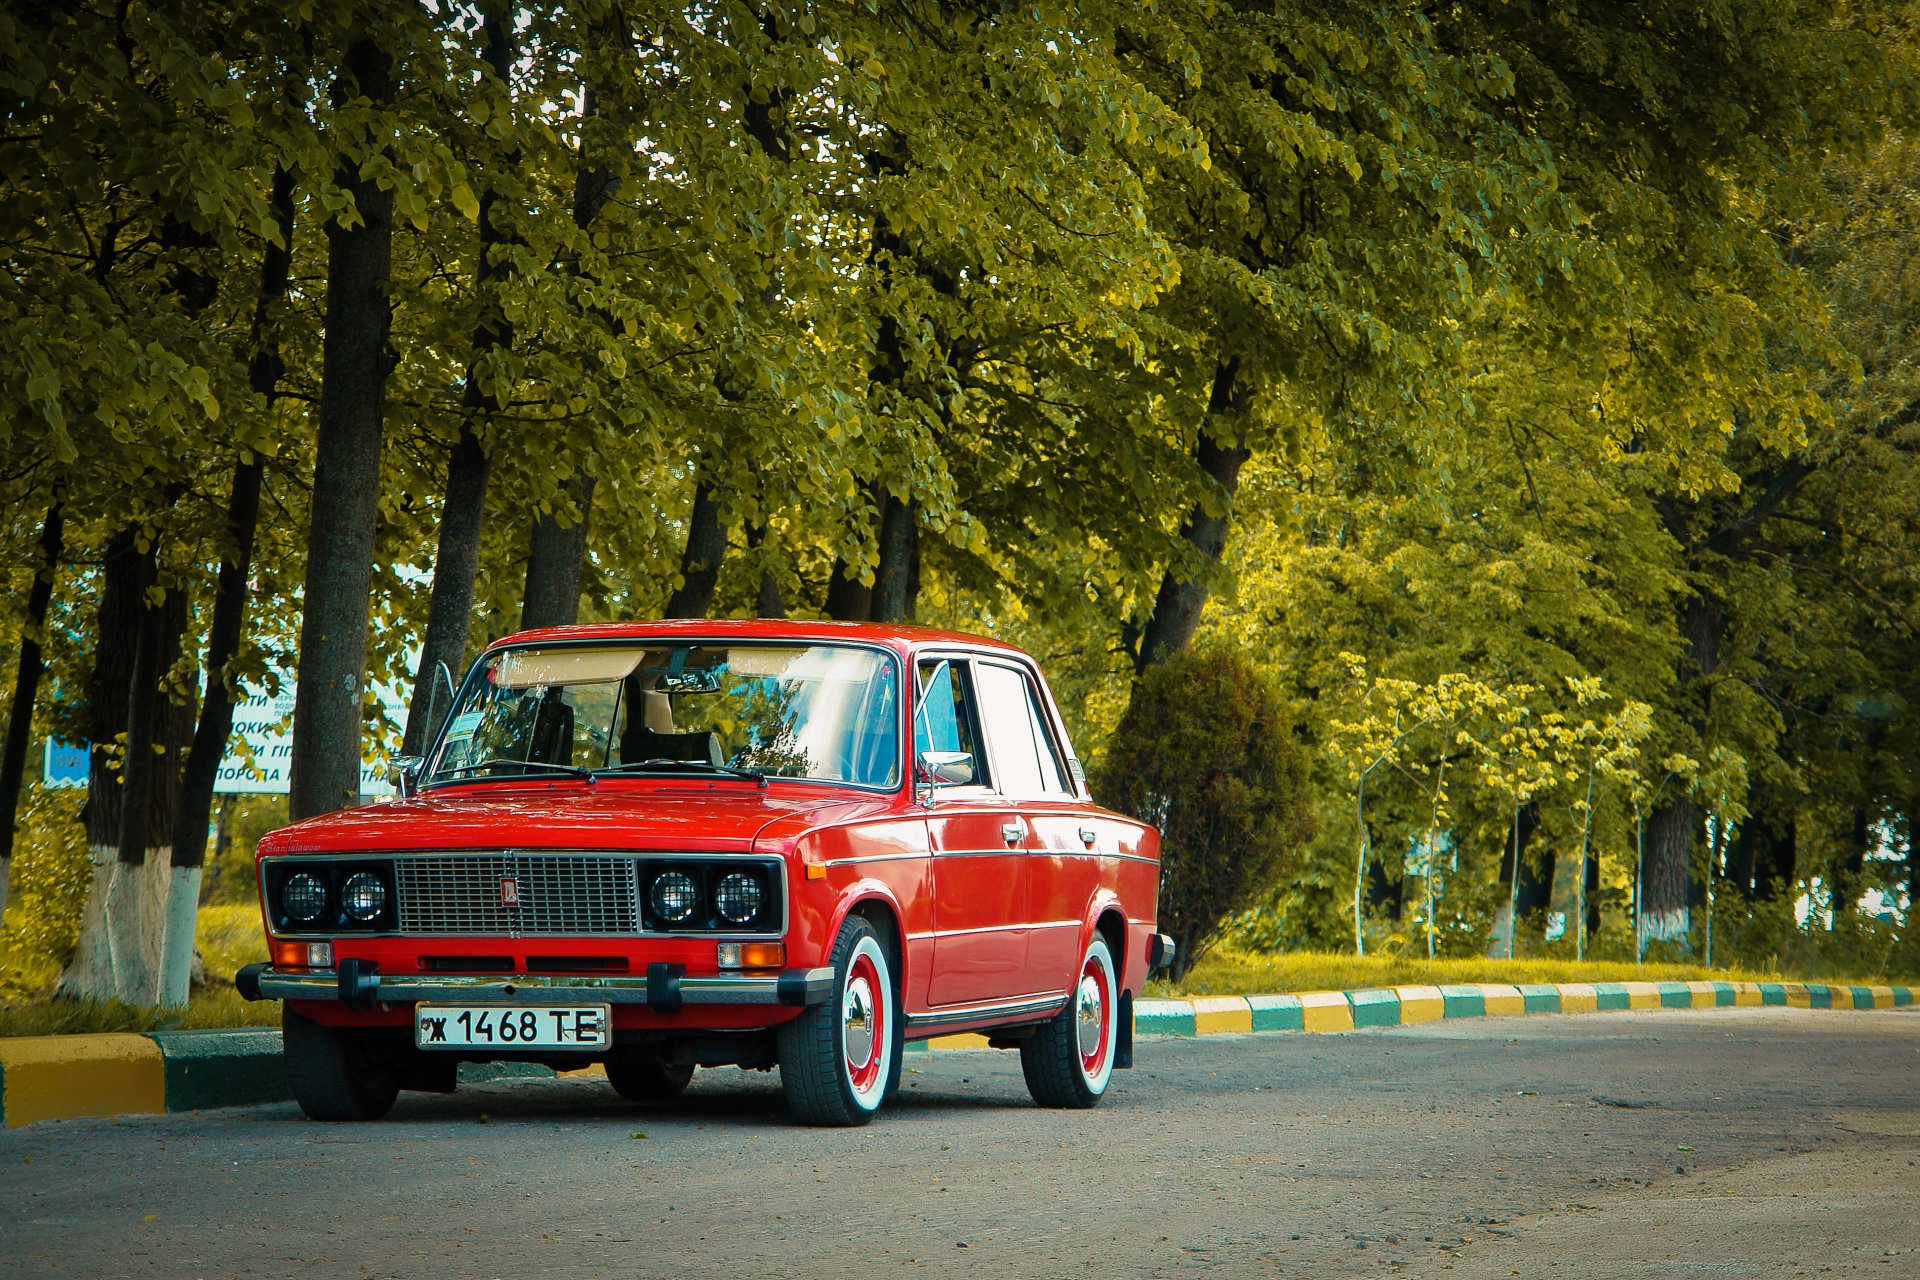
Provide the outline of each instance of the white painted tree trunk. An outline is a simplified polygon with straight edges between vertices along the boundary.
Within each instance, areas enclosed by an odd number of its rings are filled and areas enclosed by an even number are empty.
[[[1508,903],[1502,903],[1498,908],[1490,931],[1488,944],[1485,954],[1487,958],[1505,959],[1512,957],[1514,942],[1513,932],[1514,928],[1512,906]]]
[[[91,881],[83,909],[82,924],[75,951],[56,988],[56,995],[61,998],[105,1000],[113,998],[116,990],[107,918],[109,891],[117,862],[117,852],[112,846],[93,844],[88,847],[88,858],[92,868]]]
[[[1690,931],[1690,912],[1685,908],[1664,911],[1647,911],[1642,914],[1640,929],[1640,949],[1643,954],[1647,944],[1660,941],[1678,941],[1684,945],[1688,942]]]
[[[161,1007],[173,1009],[185,1008],[189,1000],[193,975],[195,927],[202,874],[202,867],[171,867],[168,894],[166,901],[161,973],[158,991],[158,1002]]]
[[[148,849],[144,862],[137,866],[119,863],[108,897],[108,926],[114,973],[115,997],[128,1005],[151,1006],[157,1003],[167,921],[166,900],[171,880],[170,849]]]

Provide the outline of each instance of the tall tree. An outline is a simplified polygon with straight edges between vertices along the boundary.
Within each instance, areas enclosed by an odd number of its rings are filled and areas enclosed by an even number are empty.
[[[292,746],[290,812],[297,819],[353,805],[359,795],[371,571],[379,494],[384,385],[390,368],[388,285],[392,258],[392,191],[384,184],[386,113],[394,98],[393,54],[379,42],[392,33],[361,30],[351,34],[332,91],[334,140],[341,160],[333,183],[350,201],[326,223],[328,258],[324,355]]]

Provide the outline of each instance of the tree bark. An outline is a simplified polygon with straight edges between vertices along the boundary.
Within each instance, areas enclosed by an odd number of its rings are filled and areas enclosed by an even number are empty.
[[[681,563],[680,583],[670,595],[663,615],[670,618],[703,618],[709,615],[717,585],[719,569],[726,551],[726,533],[721,503],[704,477],[696,482]]]
[[[777,578],[772,572],[763,568],[757,587],[755,603],[755,616],[761,618],[785,618],[787,611],[787,606]],[[749,522],[746,529],[746,538],[749,549],[758,551],[766,538],[766,525],[755,522]]]
[[[91,872],[75,951],[57,984],[56,996],[85,998],[112,995],[115,985],[107,921],[108,897],[120,841],[124,804],[116,742],[126,730],[135,651],[151,563],[136,547],[137,530],[129,526],[108,540],[102,559],[101,584],[94,628],[96,639],[87,695],[87,722],[90,745],[88,796],[82,814]]]
[[[293,730],[289,810],[295,820],[353,805],[358,799],[372,563],[379,485],[383,400],[388,364],[391,197],[373,181],[361,179],[358,162],[343,156],[336,181],[352,194],[362,223],[349,228],[336,219],[327,223],[328,271],[321,393]],[[390,57],[367,38],[350,42],[334,95],[363,94],[380,107],[392,102]]]
[[[848,565],[844,561],[836,560],[825,598],[824,609],[829,618],[842,621],[867,621],[871,619],[873,589],[853,576]]]
[[[206,644],[203,699],[180,783],[180,794],[169,842],[174,867],[197,868],[204,863],[214,789],[231,734],[235,702],[228,684],[229,666],[238,654],[243,633],[252,553],[257,526],[262,480],[262,464],[256,457],[235,465],[226,520],[230,550],[220,565]]]
[[[205,690],[199,718],[182,777],[181,796],[171,841],[174,866],[195,867],[203,864],[218,769],[229,743],[235,703],[228,685],[228,665],[237,657],[244,633],[249,577],[256,534],[264,467],[258,456],[247,456],[236,464],[231,481],[227,518],[227,547],[218,574],[205,655]],[[260,281],[250,328],[249,390],[261,398],[264,413],[271,415],[284,369],[278,340],[273,331],[273,310],[285,296],[289,284],[295,213],[293,173],[277,166],[271,181],[270,206],[281,234],[281,244],[267,243],[262,254]]]
[[[519,238],[511,225],[499,225],[500,195],[494,183],[487,183],[479,199],[478,253],[474,284],[479,307],[463,388],[460,433],[449,455],[426,628],[402,746],[403,754],[420,755],[436,725],[437,672],[443,663],[451,672],[462,669],[469,639],[491,461],[474,424],[498,416],[501,402],[482,382],[483,366],[493,352],[513,346],[514,332],[494,289],[498,282],[512,275],[512,263],[496,251]],[[511,101],[511,75],[516,53],[512,11],[495,2],[482,6],[483,57],[504,95]],[[518,167],[516,152],[503,158],[508,167]]]
[[[1696,822],[1696,808],[1691,798],[1683,796],[1656,808],[1647,823],[1643,877],[1642,943],[1653,941],[1677,941],[1686,945],[1690,928],[1692,854]]]
[[[1790,890],[1795,881],[1797,872],[1797,818],[1791,814],[1778,824],[1769,823],[1765,829],[1765,838],[1756,849],[1753,871],[1753,896],[1758,901],[1769,901],[1785,890]]]
[[[878,561],[871,596],[871,619],[880,622],[911,622],[917,602],[919,535],[916,506],[887,493],[883,500],[879,532]]]
[[[576,473],[573,487],[578,509],[576,517],[563,529],[554,516],[542,516],[535,521],[530,534],[520,630],[571,624],[577,621],[595,480],[590,475]]]
[[[0,750],[0,913],[4,913],[9,891],[10,867],[19,799],[32,740],[32,717],[44,668],[41,639],[49,609],[54,582],[64,548],[64,513],[62,500],[56,497],[47,510],[38,544],[38,564],[30,590],[4,748]]]
[[[1185,519],[1180,536],[1201,563],[1194,569],[1172,564],[1164,574],[1150,618],[1143,629],[1135,658],[1136,673],[1178,654],[1190,646],[1210,592],[1212,571],[1222,559],[1231,524],[1231,505],[1241,471],[1252,452],[1245,445],[1222,445],[1204,427],[1196,445],[1196,461],[1215,487],[1211,505],[1206,498],[1197,503]],[[1251,391],[1238,377],[1238,357],[1218,364],[1209,397],[1209,418],[1244,418],[1250,406]]]

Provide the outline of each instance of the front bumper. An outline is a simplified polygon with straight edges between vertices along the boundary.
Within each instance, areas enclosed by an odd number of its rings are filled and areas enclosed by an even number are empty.
[[[777,974],[687,977],[681,964],[651,964],[645,976],[539,975],[383,975],[369,962],[348,959],[332,970],[278,969],[263,963],[250,964],[236,974],[235,985],[247,1000],[339,1001],[354,1006],[444,1001],[471,1004],[605,1003],[645,1005],[657,1013],[676,1013],[685,1005],[762,1005],[805,1006],[825,1003],[832,995],[834,971],[831,967],[783,970]]]

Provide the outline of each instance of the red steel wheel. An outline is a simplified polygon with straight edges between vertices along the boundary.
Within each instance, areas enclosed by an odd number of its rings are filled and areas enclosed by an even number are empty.
[[[1023,1072],[1034,1100],[1043,1107],[1088,1108],[1100,1101],[1110,1081],[1117,1046],[1119,1009],[1118,986],[1109,948],[1104,938],[1096,934],[1087,948],[1077,981],[1064,1008],[1020,1046]]]

